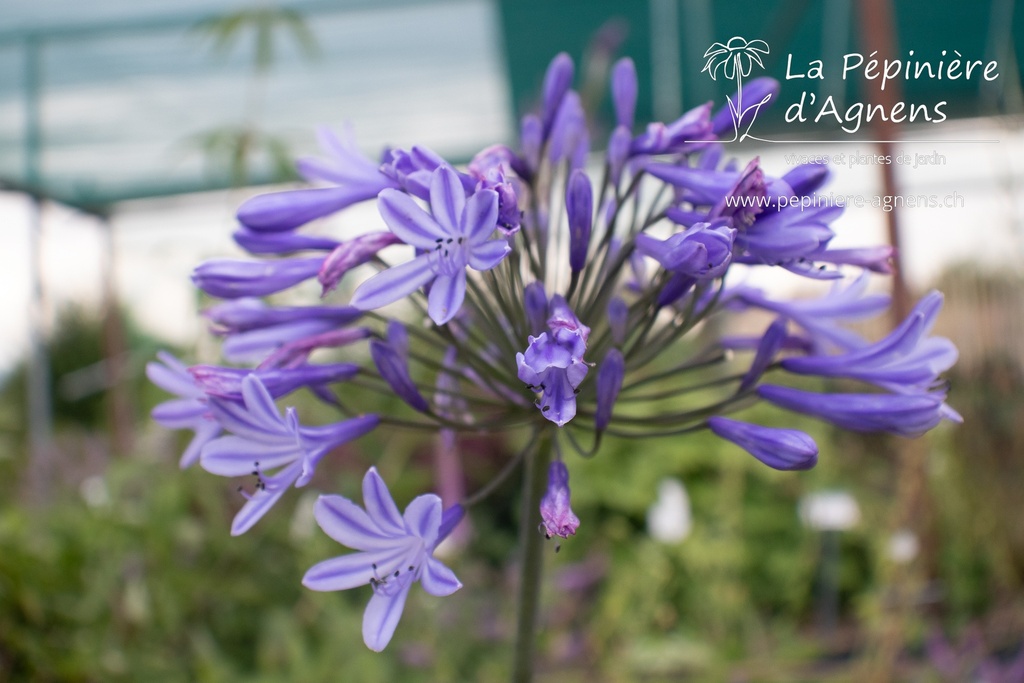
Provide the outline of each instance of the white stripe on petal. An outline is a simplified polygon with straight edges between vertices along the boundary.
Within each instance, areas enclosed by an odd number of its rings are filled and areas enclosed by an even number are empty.
[[[429,282],[435,275],[429,259],[429,254],[423,254],[410,261],[387,269],[375,275],[359,286],[353,294],[351,305],[362,310],[376,309],[399,300]]]
[[[348,499],[337,495],[326,495],[320,497],[315,504],[314,513],[316,520],[326,534],[343,545],[356,550],[372,550],[395,544],[392,536],[385,534],[363,509]]]
[[[202,448],[200,458],[201,466],[207,471],[220,476],[245,476],[252,472],[255,462],[259,462],[259,470],[272,470],[291,463],[302,457],[304,453],[296,441],[263,443],[235,436],[224,436],[211,441]]]
[[[402,614],[407,596],[412,583],[408,581],[393,595],[387,595],[382,592],[376,592],[371,598],[364,613],[363,628],[364,643],[372,650],[378,652],[382,651],[391,640]]]
[[[364,477],[362,488],[365,508],[369,516],[384,533],[399,537],[407,537],[403,519],[389,492],[387,487],[375,467],[371,467]]]
[[[511,250],[507,242],[502,239],[494,239],[469,248],[469,265],[476,270],[481,271],[487,271],[497,266]]]
[[[457,314],[464,300],[466,287],[466,275],[464,269],[451,276],[437,276],[431,289],[428,299],[428,314],[435,323],[439,325],[445,324]]]
[[[425,591],[430,594],[439,597],[449,596],[463,586],[449,567],[431,556],[427,560],[420,576],[421,583]]]
[[[435,543],[441,522],[442,508],[441,498],[433,494],[426,494],[417,497],[407,506],[403,517],[407,530],[422,539],[426,547],[431,547]]]
[[[393,234],[409,245],[428,250],[436,247],[436,240],[449,237],[434,219],[407,194],[394,190],[383,190],[378,197],[378,210]]]
[[[463,233],[471,245],[477,245],[483,242],[493,233],[496,228],[498,216],[499,202],[497,193],[493,190],[480,190],[474,194],[467,200],[462,228]]]
[[[302,580],[303,585],[312,590],[323,591],[345,590],[365,585],[371,585],[371,579],[383,579],[387,576],[389,568],[396,566],[395,561],[406,552],[402,547],[367,552],[357,552],[323,561],[309,569]]]
[[[455,171],[447,166],[440,166],[432,175],[430,187],[430,202],[431,212],[436,220],[447,233],[449,237],[454,237],[460,234],[460,226],[466,205],[465,191]]]

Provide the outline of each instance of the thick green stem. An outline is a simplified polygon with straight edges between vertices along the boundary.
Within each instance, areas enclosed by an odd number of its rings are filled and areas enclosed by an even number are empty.
[[[520,518],[520,579],[517,606],[517,629],[512,681],[516,683],[530,683],[533,679],[533,670],[543,562],[544,537],[538,530],[540,522],[539,505],[546,488],[546,476],[551,454],[552,442],[550,430],[545,429],[539,437],[536,449],[527,455],[524,471],[524,485]]]

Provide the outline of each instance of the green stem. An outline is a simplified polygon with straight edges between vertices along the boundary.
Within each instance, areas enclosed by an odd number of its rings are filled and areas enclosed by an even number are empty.
[[[517,609],[517,625],[515,655],[512,679],[513,683],[530,683],[533,679],[533,670],[543,562],[543,535],[537,530],[540,522],[539,506],[546,487],[547,466],[550,460],[552,444],[551,430],[544,429],[538,440],[537,448],[527,456],[524,471],[524,482],[520,520],[520,578]]]

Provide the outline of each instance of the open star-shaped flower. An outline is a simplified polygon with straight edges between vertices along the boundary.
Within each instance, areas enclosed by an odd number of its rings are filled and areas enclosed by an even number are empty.
[[[319,525],[333,540],[359,551],[321,562],[312,567],[302,579],[307,588],[319,591],[344,590],[369,584],[374,591],[364,614],[363,633],[365,644],[374,651],[382,651],[391,640],[401,616],[409,590],[415,581],[420,581],[427,592],[435,596],[448,596],[463,586],[451,570],[433,556],[435,548],[460,520],[463,512],[459,505],[442,512],[441,498],[432,494],[421,495],[409,503],[404,514],[400,514],[384,482],[375,468],[371,467],[365,475],[362,486],[365,509],[342,496],[334,495],[320,496],[313,512]]]
[[[399,300],[428,283],[432,283],[428,299],[428,314],[434,322],[440,325],[452,319],[460,309],[465,296],[467,266],[479,271],[487,271],[497,266],[511,250],[505,239],[490,239],[497,226],[499,214],[499,196],[494,190],[482,189],[467,197],[464,187],[455,171],[447,166],[441,166],[433,172],[430,185],[430,212],[424,211],[409,194],[387,188],[378,196],[378,207],[384,220],[393,233],[404,242],[423,252],[411,261],[385,270],[366,281],[354,293],[350,304],[362,310],[375,309]]]

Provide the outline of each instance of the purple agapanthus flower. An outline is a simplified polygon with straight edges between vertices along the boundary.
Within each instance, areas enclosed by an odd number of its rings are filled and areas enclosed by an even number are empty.
[[[877,343],[836,355],[789,358],[782,361],[782,368],[794,373],[855,379],[871,383],[895,393],[915,393],[929,390],[937,384],[939,374],[952,367],[957,358],[957,349],[950,340],[942,337],[928,337],[944,299],[938,291],[932,291],[917,304],[902,324]]]
[[[412,500],[401,515],[377,469],[370,467],[362,484],[364,508],[339,495],[320,496],[315,506],[314,515],[322,530],[333,539],[357,552],[320,562],[308,570],[303,579],[305,587],[319,591],[332,591],[371,586],[373,594],[364,614],[363,625],[364,642],[372,651],[382,651],[389,643],[399,622],[411,585],[418,580],[429,594],[441,597],[450,595],[463,586],[452,571],[432,555],[438,545],[454,528],[463,515],[461,505],[442,511],[442,500],[434,494],[422,495]]]
[[[214,420],[209,408],[206,393],[202,387],[190,373],[187,367],[171,354],[162,351],[157,354],[160,363],[151,362],[146,365],[146,374],[151,381],[162,389],[179,397],[155,406],[151,414],[154,420],[159,424],[170,429],[191,429],[194,433],[194,437],[182,455],[179,463],[181,468],[187,468],[198,460],[202,447],[221,433],[221,426]]]
[[[580,520],[573,512],[570,506],[569,472],[562,460],[555,460],[549,465],[547,490],[540,503],[540,510],[542,522],[542,528],[547,538],[557,537],[566,538],[575,534],[580,524]]]
[[[337,212],[354,204],[374,198],[384,188],[397,186],[396,182],[381,172],[376,164],[359,152],[350,131],[340,138],[325,128],[319,131],[319,141],[327,159],[302,159],[297,164],[299,172],[308,179],[328,182],[336,187],[293,190],[258,195],[245,202],[238,210],[237,216],[240,223],[255,232],[278,232],[289,231],[313,220]]]
[[[576,390],[589,371],[589,365],[584,359],[590,328],[580,323],[562,296],[557,295],[551,298],[551,316],[548,321],[548,332],[529,337],[529,345],[525,353],[517,353],[518,378],[527,384],[528,389],[542,393],[537,404],[545,418],[562,427],[576,415]]]
[[[359,437],[376,427],[380,418],[375,415],[366,415],[323,426],[307,427],[300,425],[294,408],[288,408],[283,417],[278,410],[270,394],[256,375],[248,375],[241,382],[242,402],[210,397],[210,409],[217,421],[230,434],[208,442],[201,451],[200,462],[203,468],[214,474],[231,477],[255,475],[257,479],[256,491],[246,496],[248,500],[234,518],[231,529],[232,535],[240,535],[252,527],[280,498],[288,487],[303,487],[310,481],[317,465],[324,455],[339,445]]]
[[[699,223],[662,241],[646,234],[637,235],[636,248],[640,253],[655,259],[667,270],[697,279],[709,279],[723,276],[731,261],[733,241],[736,235],[736,230],[726,224],[723,220],[713,223]]]
[[[468,197],[457,175],[450,167],[444,166],[433,172],[430,189],[430,212],[425,211],[407,195],[393,190],[382,191],[378,201],[381,214],[390,229],[405,242],[425,252],[408,262],[385,270],[366,281],[353,294],[351,305],[364,310],[376,309],[400,299],[427,284],[432,282],[428,299],[428,312],[432,320],[439,325],[446,323],[457,314],[464,300],[466,285],[466,266],[483,272],[497,266],[511,250],[505,239],[489,239],[496,229],[498,214],[498,195],[492,190],[481,190]]]

